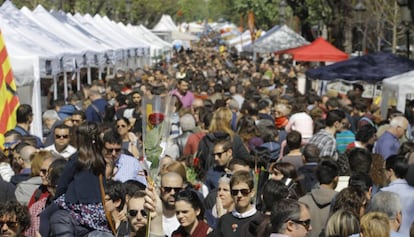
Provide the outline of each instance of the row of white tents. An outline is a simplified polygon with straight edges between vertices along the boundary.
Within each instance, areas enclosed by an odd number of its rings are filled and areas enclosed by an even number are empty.
[[[0,8],[0,27],[7,49],[18,89],[18,93],[21,103],[27,103],[32,105],[35,116],[32,126],[32,133],[41,136],[42,132],[42,125],[41,116],[42,112],[41,101],[41,91],[40,82],[41,78],[53,78],[56,86],[58,75],[64,75],[65,89],[65,98],[67,94],[67,83],[66,72],[72,72],[78,74],[78,90],[80,87],[80,68],[88,68],[88,83],[91,79],[90,73],[92,67],[97,68],[102,71],[109,67],[116,68],[121,67],[135,68],[151,63],[152,58],[167,54],[171,50],[172,44],[161,39],[142,25],[138,26],[126,25],[112,21],[106,17],[64,13],[60,11],[47,11],[41,5],[32,11],[25,7],[21,9],[16,8],[10,1],[6,1]]]

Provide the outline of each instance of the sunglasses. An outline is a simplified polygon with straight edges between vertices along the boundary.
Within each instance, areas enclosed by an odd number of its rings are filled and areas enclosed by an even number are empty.
[[[40,169],[40,173],[45,174],[47,174],[47,169]]]
[[[147,213],[144,209],[138,210],[137,210],[132,209],[128,211],[128,215],[131,217],[136,217],[138,213],[140,213],[142,217],[146,218],[147,217]]]
[[[305,226],[303,227],[307,230],[309,230],[311,224],[311,220],[309,219],[305,220],[301,221],[303,220],[290,220],[293,222],[297,224],[299,224],[303,226]]]
[[[61,135],[55,134],[55,138],[58,139],[65,139],[69,138],[69,135],[65,134],[67,135]]]
[[[5,224],[10,228],[16,228],[18,226],[18,222],[12,221],[0,221],[0,227],[1,229],[4,225]]]
[[[243,196],[247,196],[251,191],[250,189],[243,189],[235,190],[237,189],[232,189],[231,191],[231,195],[233,196],[237,196],[239,193],[240,192]]]
[[[123,149],[121,148],[104,148],[106,152],[106,153],[110,154],[114,153],[112,152],[118,153]]]
[[[173,189],[175,193],[177,193],[183,190],[183,188],[179,187],[163,187],[164,192],[169,193],[170,193]]]
[[[227,152],[227,150],[225,151],[214,153],[213,152],[213,157],[217,156],[220,157],[221,157],[223,153]]]
[[[3,146],[5,149],[11,149],[13,145],[15,145],[19,143],[21,141],[19,140],[15,140],[17,141],[9,142],[5,142]]]
[[[80,120],[72,119],[72,122],[75,123],[80,123],[82,121]]]
[[[230,179],[232,177],[232,173],[226,173],[222,175],[221,176],[221,177],[225,177]]]
[[[117,128],[124,128],[128,126],[125,125],[117,125]]]

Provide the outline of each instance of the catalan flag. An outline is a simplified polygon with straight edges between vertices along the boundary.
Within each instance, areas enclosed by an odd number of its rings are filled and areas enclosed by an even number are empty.
[[[9,130],[14,128],[16,124],[16,111],[19,105],[19,99],[16,92],[16,86],[14,78],[12,71],[10,62],[7,51],[5,45],[2,32],[0,30],[0,146],[2,147],[4,143],[4,133]]]

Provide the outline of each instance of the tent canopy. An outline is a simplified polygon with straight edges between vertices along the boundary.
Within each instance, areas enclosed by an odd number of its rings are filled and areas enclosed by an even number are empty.
[[[262,36],[252,43],[247,45],[243,47],[243,51],[262,53],[271,53],[283,50],[294,48],[305,45],[310,43],[301,36],[287,26],[286,25],[280,26],[276,25],[271,29],[263,36]]]
[[[391,53],[379,52],[357,57],[330,65],[308,70],[306,74],[310,79],[331,80],[341,79],[348,81],[364,81],[370,83],[374,83],[382,81],[385,78],[414,70],[414,61],[402,56],[395,55]]]
[[[345,60],[349,58],[348,54],[338,49],[331,44],[323,38],[319,37],[310,44],[296,48],[287,50],[283,52],[289,54],[293,55],[293,59],[297,61],[322,62],[337,62]]]
[[[390,98],[397,98],[397,110],[405,112],[406,101],[407,95],[413,95],[414,91],[414,70],[408,72],[391,77],[387,78],[382,81],[382,92],[381,111],[382,117],[386,117],[388,106],[388,102]]]
[[[162,15],[162,16],[159,22],[154,26],[153,30],[156,31],[178,31],[178,27],[175,24],[171,17],[172,16],[166,15]]]

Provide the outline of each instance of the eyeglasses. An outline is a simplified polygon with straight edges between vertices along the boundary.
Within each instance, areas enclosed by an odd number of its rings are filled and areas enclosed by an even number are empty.
[[[15,145],[19,143],[21,141],[19,140],[15,140],[17,141],[9,142],[5,142],[3,145],[4,148],[7,149],[11,149],[13,145]]]
[[[221,177],[225,177],[230,179],[232,177],[232,173],[226,173],[222,175],[221,176]]]
[[[69,135],[67,134],[63,135],[55,134],[55,138],[58,139],[65,139],[69,138]]]
[[[113,152],[118,153],[123,149],[121,148],[104,148],[105,152],[108,154],[112,154]]]
[[[40,169],[40,173],[45,174],[47,174],[47,169]]]
[[[299,224],[303,226],[306,230],[309,230],[311,224],[311,220],[309,219],[305,220],[301,221],[303,220],[290,220],[293,222],[297,224]]]
[[[224,151],[215,153],[213,153],[214,158],[216,156],[221,157],[223,153],[227,152],[227,150]]]
[[[12,221],[0,221],[0,227],[1,229],[4,225],[5,224],[10,228],[16,228],[18,226],[18,222]]]
[[[233,196],[237,196],[239,193],[240,192],[243,196],[247,196],[251,191],[250,189],[237,189],[239,190],[235,189],[232,189],[231,191],[231,195]]]
[[[128,211],[128,215],[131,217],[136,217],[138,213],[140,213],[142,217],[146,218],[147,216],[147,212],[143,209],[139,210],[131,209]]]
[[[164,192],[169,193],[170,193],[173,189],[175,193],[177,193],[183,190],[183,188],[181,187],[162,187],[164,191]]]
[[[127,127],[127,125],[117,125],[117,128],[123,128]]]

